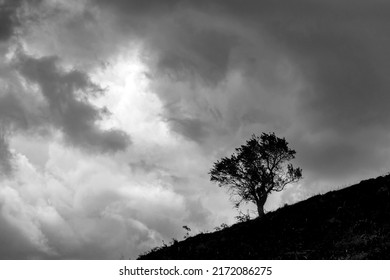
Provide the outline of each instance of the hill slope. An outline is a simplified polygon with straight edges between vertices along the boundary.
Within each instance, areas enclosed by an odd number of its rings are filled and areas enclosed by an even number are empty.
[[[139,257],[139,259],[390,259],[390,175],[367,180],[344,189],[312,197],[304,201],[284,207],[268,214],[262,219],[257,219],[237,224],[217,232],[198,235],[165,247],[159,248]]]

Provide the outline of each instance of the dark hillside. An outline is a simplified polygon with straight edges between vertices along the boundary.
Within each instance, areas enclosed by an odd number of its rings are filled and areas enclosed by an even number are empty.
[[[196,235],[180,242],[176,242],[172,245],[160,248],[139,257],[139,259],[390,259],[390,175],[367,180],[344,189],[315,196],[293,205],[287,206],[265,215],[263,219],[257,219],[237,224],[217,232]]]

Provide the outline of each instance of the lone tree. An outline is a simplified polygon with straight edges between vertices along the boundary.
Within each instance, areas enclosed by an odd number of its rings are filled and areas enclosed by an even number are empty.
[[[263,133],[260,137],[253,134],[246,144],[236,149],[236,152],[230,157],[226,157],[214,163],[214,167],[210,170],[211,180],[218,183],[220,187],[228,187],[232,198],[235,203],[235,207],[239,207],[242,202],[252,202],[256,204],[259,217],[264,216],[264,205],[269,194],[274,191],[278,192],[283,190],[286,185],[297,181],[302,178],[302,168],[294,168],[292,164],[287,162],[295,158],[295,151],[289,148],[287,141],[283,138],[276,137],[274,133]]]

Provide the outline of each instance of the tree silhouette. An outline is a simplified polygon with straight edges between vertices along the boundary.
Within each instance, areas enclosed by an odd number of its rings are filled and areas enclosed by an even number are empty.
[[[276,137],[274,133],[262,133],[261,137],[254,135],[241,147],[234,149],[237,151],[230,157],[225,157],[215,163],[209,173],[211,176],[211,181],[217,182],[220,187],[228,187],[232,198],[237,208],[243,202],[253,202],[257,207],[259,217],[264,216],[264,205],[269,194],[274,191],[282,191],[287,184],[295,182],[302,178],[302,168],[294,168],[292,164],[287,162],[295,158],[295,151],[289,148],[287,141],[283,138]]]

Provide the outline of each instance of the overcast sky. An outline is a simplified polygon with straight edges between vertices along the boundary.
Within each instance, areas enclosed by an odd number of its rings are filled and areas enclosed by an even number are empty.
[[[304,179],[282,192],[271,196],[265,207],[269,211],[295,201],[390,172],[390,2],[386,0],[280,0],[0,0],[0,259],[104,259],[135,258],[142,252],[175,238],[182,239],[185,234],[182,225],[189,226],[194,234],[214,228],[222,223],[233,224],[237,214],[226,191],[209,182],[208,172],[216,160],[229,155],[253,134],[272,132],[286,139],[297,154],[293,164],[302,168]]]

